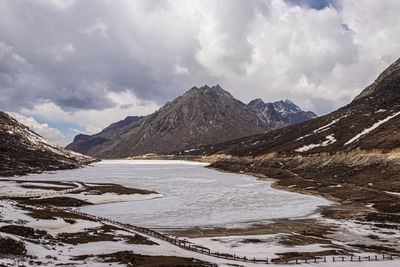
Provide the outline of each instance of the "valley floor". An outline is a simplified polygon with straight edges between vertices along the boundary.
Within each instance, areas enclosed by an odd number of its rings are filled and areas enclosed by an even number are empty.
[[[117,201],[130,201],[152,199],[163,196],[157,192],[130,188],[115,184],[107,184],[94,182],[88,183],[69,181],[5,180],[0,181],[0,193],[3,197],[0,201],[0,247],[1,263],[6,266],[14,266],[20,264],[51,266],[57,265],[86,266],[115,266],[119,265],[146,266],[158,266],[161,262],[167,266],[258,266],[273,262],[277,264],[296,263],[319,266],[395,266],[399,265],[400,235],[400,225],[394,222],[384,223],[361,220],[355,217],[335,218],[319,214],[347,214],[364,211],[365,207],[354,203],[337,204],[322,208],[319,212],[306,218],[286,219],[274,219],[250,223],[245,226],[229,227],[194,227],[183,229],[163,229],[164,236],[171,237],[178,236],[180,240],[184,240],[193,247],[197,246],[197,252],[176,245],[167,240],[108,219],[87,215],[79,211],[79,207]],[[226,254],[244,257],[239,260],[226,259]],[[210,249],[213,255],[208,255],[205,249]],[[253,257],[261,261],[253,264]]]

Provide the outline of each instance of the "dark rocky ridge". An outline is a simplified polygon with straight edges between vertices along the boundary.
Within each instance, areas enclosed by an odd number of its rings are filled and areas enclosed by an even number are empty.
[[[94,159],[68,150],[60,147],[47,141],[32,131],[27,127],[19,123],[10,116],[0,110],[0,176],[5,176],[22,175],[28,173],[35,173],[52,170],[67,169],[77,168],[94,161]]]
[[[100,158],[120,158],[151,153],[168,154],[181,149],[187,150],[195,146],[225,141],[254,134],[262,133],[316,117],[315,113],[302,111],[290,101],[283,101],[272,103],[265,103],[261,100],[253,101],[247,105],[236,99],[228,92],[217,85],[212,87],[204,86],[200,88],[194,87],[181,96],[163,106],[157,111],[145,117],[128,117],[124,120],[111,125],[99,133],[91,136],[78,135],[73,142],[66,148],[85,154]]]

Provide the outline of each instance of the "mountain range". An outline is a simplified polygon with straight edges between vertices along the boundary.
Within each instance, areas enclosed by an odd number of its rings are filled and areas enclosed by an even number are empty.
[[[356,150],[363,150],[367,151],[378,149],[386,152],[400,147],[400,58],[384,71],[375,81],[363,91],[349,104],[329,114],[304,122],[260,135],[246,137],[228,142],[199,147],[189,152],[181,152],[188,154],[228,154],[238,156],[259,156],[271,153],[278,153],[283,155],[300,156],[325,153],[330,155],[340,152],[348,152]]]
[[[84,135],[77,135],[73,142],[66,147],[71,150],[98,158],[121,158],[149,153],[166,154],[181,150],[189,150],[198,145],[218,143],[242,137],[266,132],[311,119],[316,117],[315,113],[302,111],[298,106],[288,100],[271,103],[265,103],[260,99],[255,99],[247,105],[236,99],[228,92],[217,85],[212,87],[204,86],[199,88],[193,87],[183,95],[168,103],[155,112],[145,117],[128,117],[120,122],[114,123],[100,132],[92,136]]]
[[[341,205],[338,210],[330,209],[329,216],[336,218],[355,218],[383,223],[400,222],[400,204],[399,200],[400,190],[400,120],[400,58],[390,66],[369,86],[364,90],[349,104],[329,114],[311,120],[263,134],[246,137],[217,144],[207,145],[176,153],[176,157],[200,157],[212,162],[211,167],[226,171],[245,173],[276,179],[274,187],[310,194],[319,194],[346,205],[348,209]]]

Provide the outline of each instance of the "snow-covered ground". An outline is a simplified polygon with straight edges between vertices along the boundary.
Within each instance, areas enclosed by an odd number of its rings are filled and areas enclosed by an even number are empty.
[[[346,221],[344,222],[322,219],[314,212],[319,205],[328,205],[332,203],[322,198],[272,189],[271,182],[259,181],[250,176],[219,172],[204,168],[204,164],[173,161],[104,161],[82,169],[28,176],[29,180],[76,180],[93,184],[102,183],[113,183],[135,188],[153,190],[163,194],[163,198],[147,199],[125,202],[102,204],[82,208],[85,212],[123,222],[155,228],[167,228],[199,226],[245,227],[247,222],[262,221],[278,218],[311,218],[324,220],[328,223],[337,224],[341,231],[333,233],[337,246],[349,242],[362,241],[372,234],[393,244],[400,239],[398,231],[380,232],[373,226]],[[263,266],[263,264],[243,263],[211,257],[182,249],[164,241],[146,236],[160,246],[134,245],[123,242],[102,241],[83,244],[48,247],[26,241],[28,253],[44,259],[48,256],[56,257],[58,261],[46,260],[50,265],[58,263],[71,262],[71,256],[108,253],[129,250],[145,255],[159,255],[195,258],[206,261],[216,263],[220,266],[233,266],[229,264],[242,264],[246,266]],[[288,247],[277,242],[281,234],[269,235],[211,237],[187,239],[198,245],[207,247],[214,251],[242,256],[261,258],[276,258],[276,253],[295,252],[316,252],[330,249],[319,244]],[[90,229],[100,227],[103,223],[77,219],[75,224],[70,224],[62,219],[52,220],[35,220],[7,201],[0,201],[0,213],[3,219],[10,219],[15,223],[46,231],[52,235],[81,232]],[[332,263],[330,256],[327,263],[307,263],[308,266],[352,266],[356,267],[367,266],[399,266],[397,261],[359,262]],[[76,262],[76,266],[104,266],[93,258],[82,263]],[[13,182],[1,182],[8,184],[8,189],[0,188],[0,192],[6,193],[17,184]],[[13,222],[2,222],[0,226],[6,225]],[[1,232],[0,236],[11,236]],[[256,239],[261,241],[251,241],[247,239]],[[76,198],[76,193],[70,195]],[[106,199],[112,196],[104,195]]]
[[[329,248],[324,248],[323,245],[315,244],[302,246],[286,247],[277,242],[279,238],[283,234],[273,234],[269,235],[262,235],[232,236],[200,238],[187,239],[198,245],[211,248],[215,251],[223,253],[233,254],[250,258],[270,258],[277,257],[275,253],[300,252],[313,252],[329,250]]]
[[[46,180],[58,180],[62,179],[73,180],[91,183],[114,183],[129,187],[157,191],[164,197],[141,201],[112,203],[82,207],[83,211],[91,214],[105,216],[119,221],[152,228],[180,228],[196,226],[224,225],[229,227],[233,227],[244,222],[251,222],[276,218],[290,218],[306,216],[313,214],[319,205],[330,205],[331,202],[323,198],[279,190],[271,188],[271,182],[260,181],[251,176],[219,172],[215,170],[204,168],[205,164],[180,161],[116,160],[110,160],[97,163],[85,168],[29,176],[29,179]]]
[[[75,219],[76,223],[72,224],[66,222],[62,219],[58,218],[55,220],[43,220],[31,221],[24,225],[25,226],[30,227],[35,229],[44,230],[51,234],[68,233],[76,233],[81,232],[89,228],[94,228],[102,226],[102,224],[97,222],[90,221],[78,219]]]

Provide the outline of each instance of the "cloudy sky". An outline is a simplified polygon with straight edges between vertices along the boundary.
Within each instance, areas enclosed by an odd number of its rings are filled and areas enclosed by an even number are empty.
[[[304,109],[325,114],[349,102],[383,70],[400,56],[400,0],[157,0],[0,0],[0,107],[45,137],[62,145],[68,144],[76,133],[94,133],[108,125],[129,115],[147,115],[194,86],[219,84],[243,102],[258,98],[268,101],[290,99]]]

